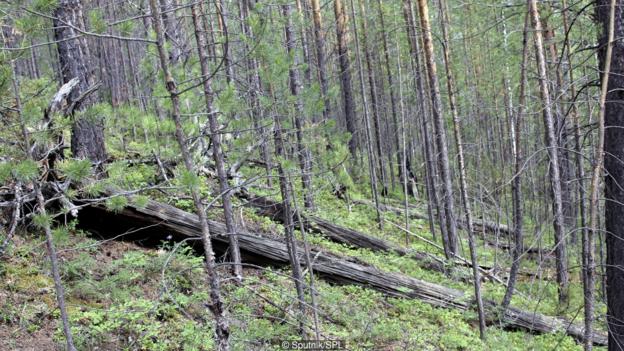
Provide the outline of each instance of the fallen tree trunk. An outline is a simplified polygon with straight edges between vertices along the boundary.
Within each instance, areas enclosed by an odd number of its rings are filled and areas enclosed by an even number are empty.
[[[422,267],[428,269],[446,273],[446,268],[443,260],[436,256],[423,252],[411,251],[392,245],[385,241],[375,237],[344,227],[336,225],[319,217],[302,213],[295,217],[300,217],[305,223],[306,228],[311,231],[322,235],[335,242],[346,244],[359,248],[369,249],[373,251],[379,251],[392,252],[402,256],[408,255],[422,263]],[[281,222],[283,218],[282,211],[282,204],[263,196],[257,196],[245,191],[241,191],[236,195],[247,202],[246,204],[256,209],[258,214],[268,217],[277,222]]]
[[[343,284],[355,284],[374,289],[389,296],[407,298],[416,298],[436,306],[464,310],[472,309],[472,304],[461,291],[426,282],[400,274],[384,272],[368,265],[349,261],[337,256],[317,250],[312,250],[313,268],[315,272],[328,281]],[[93,231],[126,231],[136,240],[144,240],[156,243],[166,239],[174,240],[199,239],[201,234],[198,217],[194,214],[186,212],[169,205],[150,201],[143,207],[129,205],[120,211],[114,212],[108,211],[101,203],[80,210],[80,224],[86,229]],[[510,307],[500,320],[497,313],[497,304],[492,301],[486,301],[487,311],[490,322],[496,323],[502,319],[505,327],[527,330],[532,332],[543,333],[564,332],[580,341],[583,337],[583,328],[562,319],[550,317]],[[284,266],[288,264],[289,258],[286,246],[282,241],[239,231],[239,244],[244,261],[260,265],[273,265]],[[226,234],[225,225],[211,220],[209,224],[215,251],[225,252],[229,241]],[[606,335],[596,332],[593,336],[594,343],[598,345],[606,345],[607,341]],[[295,248],[298,254],[303,254],[302,248]]]
[[[435,255],[425,252],[409,250],[389,244],[388,242],[352,229],[337,225],[319,217],[307,214],[299,213],[297,217],[301,217],[308,229],[322,235],[335,242],[346,244],[359,248],[365,248],[374,251],[392,252],[402,256],[408,256],[417,261],[419,266],[422,268],[448,274],[450,269],[455,269],[446,265],[445,260]],[[282,204],[263,196],[257,196],[243,190],[237,194],[239,198],[246,200],[248,205],[254,207],[259,214],[270,218],[275,221],[281,222],[283,218],[282,213]],[[481,267],[482,276],[482,280],[490,280],[505,284],[502,280]],[[471,267],[470,262],[458,256],[453,261],[454,264],[460,266]],[[461,281],[470,281],[469,277],[462,277]]]

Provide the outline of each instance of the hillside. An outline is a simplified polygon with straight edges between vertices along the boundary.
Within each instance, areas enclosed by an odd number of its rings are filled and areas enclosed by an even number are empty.
[[[622,350],[624,339],[624,81],[624,0],[535,1],[381,0],[24,0],[0,2],[0,350],[358,350]]]
[[[62,266],[69,310],[78,349],[210,350],[213,341],[209,314],[204,307],[207,288],[202,276],[202,258],[189,245],[167,240],[141,247],[142,240],[151,236],[149,227],[144,234],[126,234],[119,232],[92,233],[73,228],[55,235]],[[351,285],[330,284],[317,277],[316,284],[320,336],[346,341],[350,350],[474,350],[581,349],[576,341],[563,333],[533,335],[521,330],[507,330],[494,323],[488,330],[488,339],[484,342],[479,339],[475,312],[434,307],[420,300],[388,297],[372,289]],[[3,263],[3,278],[10,288],[2,292],[2,322],[0,334],[8,341],[4,349],[36,350],[45,345],[51,349],[62,344],[62,333],[56,319],[53,283],[47,272],[48,261],[40,248],[43,243],[37,235],[23,233],[19,238],[10,260]],[[281,350],[278,341],[298,338],[296,296],[288,267],[245,267],[245,279],[241,285],[224,279],[223,291],[230,317],[234,350]],[[375,266],[386,272],[395,272],[456,289],[471,294],[470,271],[462,265],[446,265],[447,274],[421,268],[423,263],[410,258],[337,244],[319,235],[308,234],[308,240],[314,248]],[[376,229],[374,211],[363,205],[353,205],[350,213],[342,201],[326,193],[317,213],[335,223],[364,232],[394,245],[440,257],[441,252],[416,236],[409,236],[409,245],[405,246],[406,236],[389,223],[401,223],[401,217],[388,214],[384,232]],[[548,314],[556,314],[556,293],[547,281],[553,269],[545,267],[542,280],[528,277],[521,279],[517,289],[528,295],[514,297],[513,306]],[[241,206],[246,230],[258,230],[277,239],[281,236],[281,224],[260,216],[251,208]],[[500,300],[504,291],[504,285],[487,280],[482,284],[485,298]],[[411,220],[410,226],[415,234],[424,239],[433,240],[424,220]],[[494,250],[480,242],[480,264],[487,266],[493,263]],[[578,311],[570,308],[564,315],[578,319]],[[313,334],[313,317],[309,312],[307,326]],[[506,258],[499,252],[502,267]],[[219,272],[227,278],[227,269]]]

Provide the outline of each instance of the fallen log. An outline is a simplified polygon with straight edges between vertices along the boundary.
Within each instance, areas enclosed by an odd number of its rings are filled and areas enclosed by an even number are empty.
[[[349,261],[335,255],[312,249],[313,269],[319,276],[329,281],[341,284],[355,284],[374,289],[392,297],[417,298],[435,306],[465,310],[472,309],[472,303],[463,292],[395,273],[383,272],[369,265]],[[112,212],[99,203],[84,208],[79,212],[81,226],[87,230],[98,231],[123,231],[132,228],[131,234],[136,241],[142,239],[153,242],[158,242],[165,239],[178,240],[199,238],[201,234],[197,216],[169,205],[150,200],[144,207],[129,205],[120,211]],[[583,337],[583,328],[562,319],[547,316],[510,307],[501,318],[497,316],[497,303],[486,300],[487,314],[491,323],[502,321],[505,327],[525,330],[538,333],[564,332],[580,341]],[[239,232],[239,243],[244,262],[262,265],[274,265],[283,266],[288,264],[289,258],[286,246],[282,241],[244,232]],[[209,224],[215,249],[219,252],[225,252],[228,242],[225,225],[211,220]],[[602,333],[595,333],[592,338],[595,345],[606,345],[607,337]],[[295,248],[298,255],[303,253],[302,248]]]
[[[411,251],[392,245],[385,241],[375,237],[344,227],[337,225],[319,217],[302,213],[294,218],[301,217],[305,224],[306,229],[322,235],[335,242],[346,244],[355,247],[368,249],[375,251],[393,252],[401,256],[409,255],[421,263],[422,268],[443,272],[447,271],[443,260],[438,257],[425,252]],[[270,218],[274,221],[281,222],[283,218],[283,209],[282,204],[266,197],[254,195],[246,191],[241,191],[236,195],[247,202],[246,204],[256,209],[257,213]]]

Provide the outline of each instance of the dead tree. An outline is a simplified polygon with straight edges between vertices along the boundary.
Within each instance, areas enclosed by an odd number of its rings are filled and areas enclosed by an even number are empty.
[[[527,64],[529,52],[528,35],[529,18],[527,13],[525,16],[525,24],[523,32],[523,39],[522,62],[520,68],[520,84],[518,109],[515,116],[511,110],[512,118],[510,125],[511,147],[514,160],[514,172],[511,185],[512,195],[513,219],[514,250],[512,256],[512,263],[506,291],[501,304],[503,311],[507,308],[511,301],[524,249],[523,238],[523,214],[521,180],[523,154],[520,135],[521,125],[521,121],[524,116],[526,104]]]
[[[542,28],[541,22],[536,0],[529,0],[529,11],[534,31],[534,37],[538,71],[540,92],[543,106],[543,113],[545,132],[545,140],[550,163],[550,170],[553,218],[553,223],[555,242],[556,263],[557,269],[557,281],[559,289],[559,302],[564,305],[568,300],[568,279],[566,246],[562,196],[558,146],[555,130],[554,118],[552,112],[552,104],[548,84],[548,78],[546,61],[544,52]]]
[[[461,130],[461,126],[455,94],[454,77],[451,67],[450,58],[450,43],[448,29],[450,22],[447,6],[445,0],[438,0],[440,14],[440,18],[443,36],[443,56],[447,80],[447,87],[449,98],[449,104],[451,111],[453,122],[453,128],[458,157],[458,163],[460,182],[460,189],[465,218],[467,232],[469,245],[470,256],[473,269],[475,295],[479,319],[480,338],[485,339],[485,317],[480,283],[480,273],[478,267],[472,215],[468,194],[468,188],[466,176],[465,163]]]
[[[377,177],[375,167],[375,155],[373,149],[373,140],[371,132],[371,127],[369,118],[369,114],[363,70],[359,44],[357,27],[354,22],[353,28],[355,40],[355,49],[357,64],[359,83],[363,106],[364,116],[365,130],[370,181],[372,195],[377,215],[377,221],[380,228],[382,228],[382,223],[383,219],[379,207],[380,206],[378,194],[377,181]],[[351,9],[353,17],[355,17],[355,8],[352,0],[350,0]]]

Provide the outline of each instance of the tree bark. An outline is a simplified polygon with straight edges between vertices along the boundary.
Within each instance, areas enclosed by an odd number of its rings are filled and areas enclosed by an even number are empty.
[[[349,148],[352,158],[356,159],[359,142],[358,141],[359,137],[357,132],[356,113],[352,85],[350,66],[349,48],[348,19],[342,0],[334,0],[334,10],[336,25],[337,46],[339,63],[339,74],[341,86],[342,100],[344,111],[344,116],[347,130],[351,135],[349,142]]]
[[[68,100],[76,104],[74,111],[82,112],[97,103],[98,99],[94,92],[88,93],[90,89],[96,87],[96,79],[93,71],[92,58],[86,37],[80,34],[76,29],[85,30],[84,16],[80,0],[59,0],[58,4],[53,13],[54,38],[57,42],[57,47],[61,69],[62,83],[66,83],[75,78],[80,79],[79,88],[74,90]],[[96,163],[101,163],[107,159],[104,140],[104,122],[102,116],[86,117],[75,113],[72,127],[71,148],[73,156],[77,158],[86,158]]]
[[[510,128],[512,152],[514,160],[514,172],[512,182],[511,182],[514,231],[514,249],[512,257],[512,263],[506,291],[501,304],[503,311],[507,308],[511,301],[520,267],[522,255],[524,250],[523,239],[523,213],[521,181],[522,165],[523,156],[521,138],[520,139],[521,121],[524,116],[526,105],[527,63],[529,52],[528,36],[529,34],[529,18],[527,12],[525,16],[525,23],[523,33],[523,39],[522,62],[520,68],[520,83],[518,109],[515,116],[510,123]]]
[[[420,48],[418,36],[416,32],[416,21],[414,13],[413,5],[411,0],[403,0],[403,13],[407,31],[407,35],[410,46],[410,51],[413,63],[413,74],[415,78],[417,94],[419,103],[418,108],[418,112],[421,117],[420,123],[417,122],[422,139],[422,149],[425,161],[425,184],[427,195],[427,209],[429,228],[434,241],[436,241],[435,223],[433,212],[435,208],[442,233],[442,237],[447,238],[446,233],[435,186],[435,167],[433,159],[431,141],[429,136],[428,117],[428,107],[425,94],[425,85],[419,57],[420,53]]]
[[[323,110],[323,119],[326,120],[330,117],[331,109],[328,93],[328,87],[325,57],[324,41],[325,42],[323,30],[320,4],[320,0],[311,0],[311,4],[313,17],[314,31],[318,76],[321,92],[321,97],[324,103]]]
[[[268,142],[269,138],[263,124],[263,115],[260,104],[260,98],[262,91],[262,87],[260,79],[258,62],[254,55],[249,55],[247,59],[248,80],[250,85],[250,93],[251,117],[254,129],[256,130],[261,141],[260,153],[265,163],[265,167],[267,178],[267,185],[270,189],[273,186],[272,167],[271,159],[269,150],[270,146]],[[251,8],[250,0],[241,0],[239,3],[239,8],[241,20],[242,32],[252,43],[255,39],[255,35],[249,23],[249,12]],[[250,52],[249,46],[245,45],[246,52]]]
[[[455,96],[454,76],[451,69],[450,56],[450,43],[448,29],[450,22],[447,6],[445,0],[438,0],[443,38],[444,43],[443,48],[443,54],[446,74],[450,108],[452,114],[454,135],[457,148],[461,196],[463,205],[468,237],[470,255],[473,273],[475,296],[479,320],[479,328],[481,340],[486,338],[485,331],[486,327],[485,316],[481,291],[481,284],[474,234],[474,230],[470,202],[469,202],[462,137],[461,130],[461,124],[457,108],[457,104]]]
[[[295,97],[294,121],[297,146],[297,155],[301,172],[301,178],[304,194],[304,205],[306,209],[314,210],[314,202],[311,173],[312,173],[312,165],[311,154],[305,143],[303,132],[304,124],[300,115],[304,110],[300,95],[301,88],[301,84],[299,72],[299,57],[295,51],[296,41],[292,27],[291,11],[289,6],[281,7],[286,21],[284,28],[285,36],[285,44],[288,54],[294,58],[289,68],[289,83],[291,95]]]
[[[433,40],[429,18],[427,0],[418,0],[419,12],[422,31],[421,35],[424,43],[424,51],[427,70],[429,78],[431,105],[435,131],[435,139],[438,149],[438,164],[440,175],[442,179],[443,206],[445,216],[447,236],[445,246],[447,259],[457,254],[457,227],[454,209],[454,204],[452,184],[449,162],[447,142],[444,119],[442,112],[442,103],[433,46]]]
[[[546,62],[543,43],[542,28],[536,0],[529,0],[528,7],[534,31],[534,35],[540,91],[543,107],[543,113],[545,132],[545,140],[550,162],[551,192],[553,202],[552,206],[553,214],[553,226],[554,230],[557,273],[557,279],[559,294],[559,301],[561,305],[568,303],[568,287],[569,281],[567,267],[567,260],[562,196],[558,146],[555,130],[555,123],[552,112],[552,106],[548,83],[548,78]]]
[[[199,222],[205,258],[206,279],[210,287],[210,300],[209,307],[215,319],[215,342],[217,351],[226,351],[230,350],[229,341],[229,324],[225,314],[225,307],[221,297],[219,277],[217,275],[215,257],[211,240],[207,217],[198,187],[191,186],[191,194]],[[196,171],[186,144],[186,138],[181,121],[180,110],[180,99],[177,85],[169,68],[169,63],[165,49],[165,40],[163,22],[157,0],[150,0],[149,2],[154,30],[156,33],[158,54],[161,68],[164,74],[164,82],[172,104],[171,116],[175,125],[175,134],[186,169],[191,175],[196,175]]]
[[[585,294],[589,293],[585,301],[585,310],[586,326],[585,345],[586,349],[591,348],[591,344],[587,339],[592,337],[591,321],[593,320],[594,258],[593,236],[598,228],[598,191],[603,161],[605,170],[605,227],[607,250],[607,322],[609,334],[609,343],[608,347],[610,351],[621,350],[624,343],[624,326],[621,322],[624,316],[624,273],[621,268],[624,263],[624,222],[623,209],[624,194],[621,185],[624,180],[624,168],[621,163],[624,152],[622,141],[624,137],[624,109],[621,102],[624,98],[624,45],[621,40],[613,40],[624,36],[624,2],[620,0],[601,0],[596,3],[597,18],[603,30],[599,40],[602,48],[599,52],[599,62],[602,69],[602,76],[598,125],[598,141],[592,178],[590,206],[590,229],[583,245],[586,267],[586,280]]]
[[[232,208],[230,188],[228,181],[223,152],[221,144],[221,135],[217,119],[217,112],[213,108],[213,93],[210,79],[203,78],[203,90],[207,111],[213,151],[213,156],[219,181],[219,188],[222,199],[225,223],[228,233],[230,244],[229,252],[233,261],[232,270],[238,280],[242,280],[243,275],[241,263],[240,251],[238,245],[238,237]],[[191,8],[200,65],[201,69],[202,77],[209,77],[209,59],[205,50],[206,42],[203,31],[203,19],[201,16],[202,12],[200,8],[200,3]]]
[[[377,221],[380,228],[384,227],[382,223],[383,219],[381,214],[378,194],[377,179],[375,168],[375,157],[373,149],[373,140],[371,130],[365,84],[359,44],[357,27],[355,23],[353,25],[355,44],[355,48],[357,64],[359,82],[364,114],[366,142],[368,155],[368,160],[370,179],[370,183],[372,195],[375,206],[377,217]],[[350,0],[351,9],[353,17],[355,18],[355,9],[353,0]]]
[[[375,64],[368,40],[368,23],[363,1],[358,0],[360,9],[361,21],[361,36],[365,59],[368,82],[370,91],[371,104],[375,139],[374,144],[376,147],[376,158],[378,165],[381,184],[381,196],[388,196],[388,187],[387,176],[384,161],[385,150],[382,138],[380,104],[378,100],[379,94],[377,87],[377,80],[375,74]],[[354,7],[351,14],[356,17]],[[358,40],[356,32],[354,40]]]
[[[62,323],[68,351],[76,351],[71,330],[71,327],[65,301],[64,290],[60,273],[59,263],[53,237],[52,231],[48,222],[44,220],[43,230],[45,234],[47,251],[50,262],[56,297]],[[18,79],[15,65],[13,65],[13,88],[21,130],[21,136],[23,140],[25,148],[29,153],[28,158],[33,161],[38,161],[30,142],[30,138],[22,112],[22,107]],[[33,185],[37,207],[37,213],[44,218],[48,217],[47,212],[45,207],[46,203],[41,190],[41,185],[36,179]],[[19,211],[17,207],[15,211]]]
[[[292,270],[292,277],[295,284],[298,299],[299,309],[299,332],[301,336],[305,336],[305,297],[303,283],[303,276],[301,270],[294,233],[294,213],[292,205],[293,201],[292,194],[288,185],[288,174],[283,165],[281,160],[287,157],[285,150],[286,147],[283,136],[281,115],[276,110],[273,114],[273,121],[274,125],[273,130],[274,141],[277,158],[276,164],[282,200],[282,219],[284,226],[286,245]],[[282,12],[285,18],[290,15],[290,5],[282,5]],[[269,81],[269,92],[275,100],[271,83]]]

